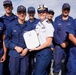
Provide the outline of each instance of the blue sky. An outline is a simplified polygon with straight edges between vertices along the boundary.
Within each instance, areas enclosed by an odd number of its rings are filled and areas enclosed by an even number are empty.
[[[35,7],[36,11],[39,4],[44,4],[50,9],[51,9],[55,11],[55,15],[54,18],[59,15],[61,14],[61,9],[63,4],[65,3],[69,3],[71,6],[70,16],[73,16],[71,17],[76,18],[76,0],[11,0],[13,4],[14,9],[13,10],[14,13],[16,13],[17,7],[20,5],[24,5],[27,9],[30,5],[31,6]],[[5,13],[3,7],[3,1],[5,0],[0,0],[0,16]],[[35,16],[37,17],[37,12]]]

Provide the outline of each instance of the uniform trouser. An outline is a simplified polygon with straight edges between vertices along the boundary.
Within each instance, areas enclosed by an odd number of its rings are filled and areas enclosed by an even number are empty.
[[[59,73],[61,69],[62,60],[66,58],[66,53],[65,55],[64,49],[59,46],[55,46],[54,55],[54,61],[53,72],[58,72]]]
[[[51,63],[52,65],[52,60],[51,60],[49,65],[48,68],[48,74],[52,73],[51,72],[51,66],[52,68]],[[53,59],[53,50],[52,53],[51,59]]]
[[[68,71],[67,75],[76,75],[76,47],[74,47],[70,49],[70,54],[67,66],[68,70]]]
[[[3,64],[4,63],[0,62],[0,75],[3,75]]]
[[[50,49],[51,48],[47,48],[42,50],[37,52],[36,55],[36,64],[35,71],[35,75],[48,75],[48,66],[51,60],[51,53],[52,53]]]
[[[61,67],[61,71],[62,69],[61,75],[66,75],[67,73],[67,63],[69,58],[69,54],[70,46],[68,45],[69,46],[65,49],[66,57],[66,58],[64,62],[62,62]]]
[[[34,66],[35,68],[35,61],[34,60],[35,56],[35,52],[33,51],[34,52],[30,52],[29,55],[29,75],[34,75],[35,71]]]
[[[10,56],[9,66],[10,74],[11,75],[27,75],[28,71],[28,56],[27,55],[22,58],[18,57],[14,57]]]

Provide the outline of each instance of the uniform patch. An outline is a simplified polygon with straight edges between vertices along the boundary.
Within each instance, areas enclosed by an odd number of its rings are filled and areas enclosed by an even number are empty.
[[[57,25],[62,25],[60,23]]]
[[[67,25],[71,25],[69,22]]]
[[[43,29],[45,29],[44,25],[42,28]]]
[[[15,30],[13,30],[13,32],[18,32]]]

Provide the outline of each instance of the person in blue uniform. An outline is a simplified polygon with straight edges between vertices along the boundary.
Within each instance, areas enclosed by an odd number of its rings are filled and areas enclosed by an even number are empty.
[[[34,29],[35,29],[36,25],[39,21],[39,19],[35,18],[35,8],[31,6],[29,7],[28,8],[28,12],[29,20],[27,21],[27,25],[29,25]],[[34,67],[35,63],[34,59],[35,57],[35,52],[30,52],[29,55],[29,73],[30,75],[34,75],[35,68],[34,70],[35,65]]]
[[[17,18],[12,12],[13,9],[13,5],[11,1],[9,0],[5,0],[3,1],[3,5],[5,12],[5,14],[1,17],[3,20],[4,25],[5,24],[7,30],[7,28],[9,23],[10,23]],[[6,61],[4,62],[4,66],[3,71],[4,75],[9,75],[9,70],[8,66],[9,62],[9,58],[8,54],[9,50],[7,48]]]
[[[50,44],[52,44],[52,41],[54,29],[51,23],[48,24],[47,20],[46,20],[48,9],[45,5],[39,5],[38,10],[37,8],[38,16],[40,20],[37,24],[35,29],[36,29],[37,34],[39,39],[40,45],[39,47],[31,49],[30,51],[36,51],[36,62],[35,71],[35,75],[48,75],[48,67],[51,60],[51,53],[52,53],[50,49]]]
[[[55,18],[54,26],[55,30],[54,35],[54,40],[56,44],[55,46],[54,55],[54,65],[53,72],[54,70],[54,75],[58,75],[58,74],[60,71],[61,69],[62,73],[61,75],[66,75],[66,70],[67,72],[66,65],[68,60],[69,50],[70,45],[69,41],[67,37],[68,37],[67,31],[68,31],[70,25],[72,24],[73,18],[69,16],[70,10],[70,5],[68,3],[64,3],[62,7],[62,14]]]
[[[3,75],[3,62],[5,61],[6,57],[6,51],[7,51],[4,43],[5,33],[6,28],[4,24],[3,23],[2,19],[0,17],[0,75]]]
[[[35,14],[36,12],[34,7],[30,6],[29,8],[28,6],[28,14],[29,20],[27,21],[27,25],[29,25],[35,28],[37,23],[39,22],[39,19],[35,18]]]
[[[67,66],[68,70],[67,75],[76,75],[76,20],[75,18],[72,24],[72,26],[71,24],[68,32],[69,34],[69,40],[71,41],[71,45],[69,58]]]
[[[51,9],[49,9],[47,15],[47,22],[52,24],[52,26],[54,22],[53,19],[55,12]],[[53,58],[54,53],[53,50],[54,52],[54,47],[55,43],[53,39],[53,42],[51,46],[52,54],[52,60]],[[49,74],[50,75],[51,75],[51,65],[52,61],[50,61],[49,70],[48,68]]]
[[[27,50],[25,42],[23,37],[23,33],[30,30],[31,28],[32,27],[28,26],[25,20],[26,14],[26,9],[23,5],[19,5],[21,6],[18,6],[17,11],[18,19],[17,19],[10,23],[6,31],[5,44],[8,49],[9,47],[9,57],[10,55],[9,65],[10,75],[27,75],[28,73],[28,50]]]
[[[2,17],[3,20],[5,25],[6,25],[7,28],[8,24],[17,18],[17,16],[12,13],[13,7],[12,1],[8,0],[4,0],[3,5],[5,12],[5,13]]]

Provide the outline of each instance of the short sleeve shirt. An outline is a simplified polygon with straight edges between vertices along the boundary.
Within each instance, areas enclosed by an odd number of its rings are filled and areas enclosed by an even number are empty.
[[[38,22],[38,24],[36,26],[36,32],[37,32],[40,43],[40,44],[44,44],[42,43],[46,42],[46,38],[49,37],[53,37],[54,29],[51,23],[49,23],[45,20],[42,22]]]

